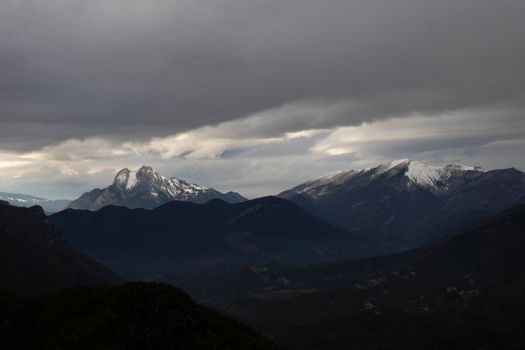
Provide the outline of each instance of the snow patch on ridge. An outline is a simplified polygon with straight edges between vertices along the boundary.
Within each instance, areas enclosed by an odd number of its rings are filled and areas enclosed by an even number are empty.
[[[433,166],[423,162],[409,161],[405,174],[412,182],[423,187],[434,189],[441,189],[446,188],[446,182],[454,173],[470,171],[485,171],[484,169],[477,167],[473,167],[456,164],[450,164],[443,166]]]
[[[406,171],[405,174],[411,181],[419,185],[424,187],[439,188],[443,187],[443,181],[446,181],[450,175],[450,172],[446,172],[444,167],[430,166],[425,163],[415,162],[410,162]]]
[[[289,191],[299,194],[303,194],[318,199],[330,194],[339,186],[353,180],[357,176],[362,181],[374,181],[382,175],[394,176],[398,175],[405,176],[409,179],[408,185],[413,184],[430,190],[434,192],[446,190],[449,188],[449,178],[463,175],[460,173],[472,171],[482,172],[486,171],[479,167],[474,167],[455,164],[449,164],[442,166],[434,166],[423,162],[406,159],[400,159],[371,168],[348,170],[342,171],[321,177],[307,182],[294,188]]]
[[[137,172],[133,171],[130,171],[127,178],[126,187],[125,185],[126,190],[130,190],[132,188],[136,185],[138,181],[137,176]]]

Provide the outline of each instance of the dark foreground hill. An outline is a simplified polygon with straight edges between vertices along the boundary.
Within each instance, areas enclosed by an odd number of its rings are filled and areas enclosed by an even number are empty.
[[[276,341],[295,349],[521,349],[525,347],[525,242],[525,206],[519,206],[471,227],[432,245],[399,254],[350,262],[292,269],[259,266],[234,275],[218,277],[223,285],[234,286],[226,289],[217,287],[217,280],[199,285],[194,281],[186,286],[193,294],[235,314],[246,322],[275,337]]]
[[[84,285],[105,285],[118,283],[120,279],[105,267],[95,262],[85,255],[77,251],[66,243],[62,235],[48,220],[41,207],[21,208],[0,203],[0,287],[19,293],[35,293],[57,289],[69,286]]]
[[[176,288],[159,284],[131,283],[112,288],[96,287],[79,287],[33,298],[18,298],[6,293],[0,294],[0,340],[2,349],[142,349],[167,349],[196,350],[221,349],[236,350],[277,349],[250,328],[205,307],[196,304],[184,293]]]
[[[107,206],[96,212],[74,210],[70,209],[49,217],[64,233],[67,241],[78,249],[100,261],[122,276],[132,279],[157,279],[177,282],[176,276],[200,273],[214,273],[239,269],[250,264],[263,264],[274,262],[289,264],[310,264],[371,255],[380,251],[377,246],[361,238],[356,237],[332,225],[319,220],[288,201],[273,197],[268,197],[234,204],[230,204],[220,200],[214,200],[205,204],[174,201],[152,210]]]

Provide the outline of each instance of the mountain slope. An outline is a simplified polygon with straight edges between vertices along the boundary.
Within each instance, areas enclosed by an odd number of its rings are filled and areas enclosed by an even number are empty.
[[[0,287],[16,292],[29,293],[53,290],[68,286],[83,285],[103,285],[116,283],[121,280],[107,269],[96,263],[86,256],[76,251],[66,244],[62,236],[49,221],[40,207],[22,208],[0,204]]]
[[[175,178],[167,178],[158,174],[151,167],[143,166],[137,171],[132,171],[126,168],[119,171],[116,175],[113,184],[104,189],[95,189],[83,195],[69,204],[69,207],[74,209],[97,210],[108,205],[124,206],[130,208],[144,208],[151,209],[170,201],[174,200],[187,201],[195,203],[205,203],[213,199],[220,199],[232,203],[242,202],[246,199],[237,193],[231,192],[224,194],[210,188],[195,184],[188,183],[183,180]]]
[[[512,169],[485,171],[479,168],[451,164],[439,167],[408,160],[401,160],[369,169],[354,170],[343,172],[305,183],[280,194],[279,197],[290,200],[309,212],[356,234],[382,241],[396,242],[407,246],[420,245],[431,241],[446,233],[495,214],[509,207],[522,203],[525,195],[525,173]]]
[[[181,349],[194,350],[215,349],[242,350],[249,349],[278,349],[250,328],[205,307],[195,304],[188,295],[173,287],[165,285],[140,283],[129,283],[115,288],[74,288],[47,295],[24,299],[6,295],[0,296],[0,337],[3,349]]]
[[[525,206],[517,206],[431,245],[395,255],[364,259],[351,262],[296,268],[256,267],[239,273],[221,276],[206,283],[188,283],[187,287],[196,297],[204,299],[218,307],[233,313],[242,320],[271,335],[279,342],[291,348],[310,349],[344,349],[356,347],[362,349],[521,349],[525,343],[523,336],[525,309]],[[218,292],[211,287],[220,279],[222,285],[237,287]]]
[[[370,255],[381,251],[377,246],[363,239],[351,235],[308,214],[292,203],[275,197],[267,197],[235,204],[230,204],[220,200],[214,200],[202,205],[185,202],[170,202],[153,210],[135,209],[107,206],[95,212],[68,209],[50,217],[65,235],[67,241],[80,250],[94,257],[125,277],[142,279],[157,278],[173,281],[175,276],[200,272],[208,273],[240,268],[246,264],[276,262],[292,264],[303,264]]]
[[[54,213],[64,209],[69,205],[70,201],[68,200],[53,200],[21,194],[9,193],[4,192],[0,192],[0,199],[9,202],[12,206],[27,207],[31,207],[36,205],[42,207],[46,213]]]

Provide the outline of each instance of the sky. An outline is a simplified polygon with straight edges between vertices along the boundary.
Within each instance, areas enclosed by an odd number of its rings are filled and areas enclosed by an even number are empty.
[[[250,198],[277,193],[312,178],[340,170],[368,167],[404,157],[439,164],[454,162],[494,169],[514,167],[525,171],[525,20],[524,0],[105,0],[0,0],[0,191],[19,192],[53,198],[75,198],[92,188],[108,186],[119,169],[151,165],[164,176],[175,176],[224,191],[235,190]]]

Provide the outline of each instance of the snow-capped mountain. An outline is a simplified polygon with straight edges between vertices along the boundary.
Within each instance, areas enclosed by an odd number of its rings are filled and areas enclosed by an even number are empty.
[[[395,175],[403,174],[406,181],[407,188],[416,187],[424,188],[429,191],[438,195],[443,194],[452,189],[455,179],[464,177],[468,172],[472,172],[468,175],[480,174],[487,171],[480,167],[474,167],[457,164],[449,164],[442,166],[435,166],[422,162],[404,159],[380,165],[374,168],[358,169],[340,172],[309,181],[290,190],[292,192],[303,194],[317,198],[332,194],[330,189],[334,186],[344,184],[353,179],[364,178],[371,180],[379,177],[384,174],[389,178]],[[282,194],[290,192],[287,191]]]
[[[353,232],[380,240],[385,240],[407,244],[424,243],[474,221],[494,214],[516,204],[525,203],[525,173],[512,168],[508,169],[488,171],[481,168],[454,164],[435,166],[422,162],[404,159],[395,161],[372,168],[344,171],[307,182],[278,195],[290,200],[312,213]]]
[[[43,198],[22,194],[0,192],[0,200],[5,201],[14,206],[21,207],[31,207],[37,205],[42,207],[46,213],[53,213],[57,212],[66,208],[70,202],[70,200],[51,200]]]
[[[246,199],[234,191],[224,194],[211,188],[191,183],[185,181],[174,177],[170,178],[165,177],[157,173],[150,166],[142,166],[139,170],[135,171],[125,168],[119,171],[116,175],[113,184],[104,189],[95,189],[89,192],[85,193],[79,198],[71,202],[69,207],[75,209],[97,210],[107,205],[113,205],[124,206],[130,208],[154,208],[165,203],[173,200],[186,201],[197,203],[205,203],[212,199],[221,199],[227,202],[232,203],[242,202]]]

